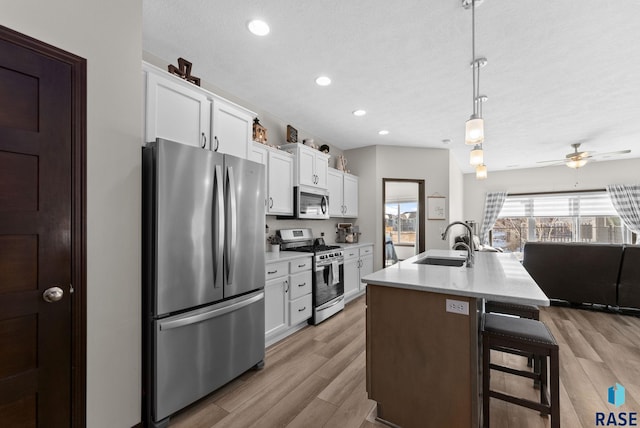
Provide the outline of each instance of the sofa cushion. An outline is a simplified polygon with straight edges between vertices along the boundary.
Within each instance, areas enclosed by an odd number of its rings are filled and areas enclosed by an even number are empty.
[[[618,306],[625,307],[640,308],[640,246],[636,246],[626,245],[624,251],[622,265],[620,270],[620,274],[618,292]]]
[[[550,299],[564,300],[575,303],[590,303],[612,305],[617,305],[617,287],[618,275],[622,259],[624,245],[568,243],[557,243],[529,242],[525,245],[523,264],[531,276]]]

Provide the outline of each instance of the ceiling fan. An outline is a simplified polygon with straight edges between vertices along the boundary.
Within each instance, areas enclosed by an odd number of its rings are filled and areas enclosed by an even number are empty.
[[[626,154],[632,151],[628,149],[619,151],[603,153],[599,153],[583,151],[578,151],[582,143],[574,143],[570,145],[574,150],[573,152],[566,155],[564,159],[560,159],[536,162],[542,164],[559,165],[565,163],[568,167],[576,169],[586,165],[589,160],[595,158],[621,154]]]

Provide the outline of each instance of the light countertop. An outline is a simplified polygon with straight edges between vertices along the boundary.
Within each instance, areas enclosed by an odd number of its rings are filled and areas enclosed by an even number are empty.
[[[307,257],[312,258],[312,253],[305,252],[289,251],[279,251],[278,253],[270,252],[265,252],[265,263],[267,264],[277,262],[294,260],[300,258]]]
[[[365,276],[362,281],[369,284],[480,298],[491,300],[523,304],[532,304],[542,306],[549,306],[549,300],[518,260],[511,253],[475,252],[475,263],[473,268],[417,264],[413,262],[428,256],[444,258],[464,258],[465,251],[434,250],[428,251],[384,269]]]
[[[344,249],[347,249],[356,248],[374,245],[373,243],[369,242],[361,242],[357,243],[336,243],[331,245],[337,245]]]

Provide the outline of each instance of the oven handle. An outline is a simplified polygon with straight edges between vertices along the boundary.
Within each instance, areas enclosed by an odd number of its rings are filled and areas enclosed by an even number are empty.
[[[323,310],[331,307],[338,304],[344,300],[344,295],[342,295],[341,297],[334,302],[327,306],[323,306],[317,309]]]

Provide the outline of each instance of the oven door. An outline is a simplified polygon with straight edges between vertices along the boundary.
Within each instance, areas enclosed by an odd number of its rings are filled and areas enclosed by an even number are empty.
[[[296,214],[297,218],[304,219],[329,219],[329,206],[328,195],[326,191],[301,187],[297,187],[295,192]]]
[[[325,265],[316,266],[314,279],[313,280],[313,291],[314,307],[318,307],[344,294],[344,265],[342,260],[338,263],[337,276],[334,272],[333,264],[330,263]]]

